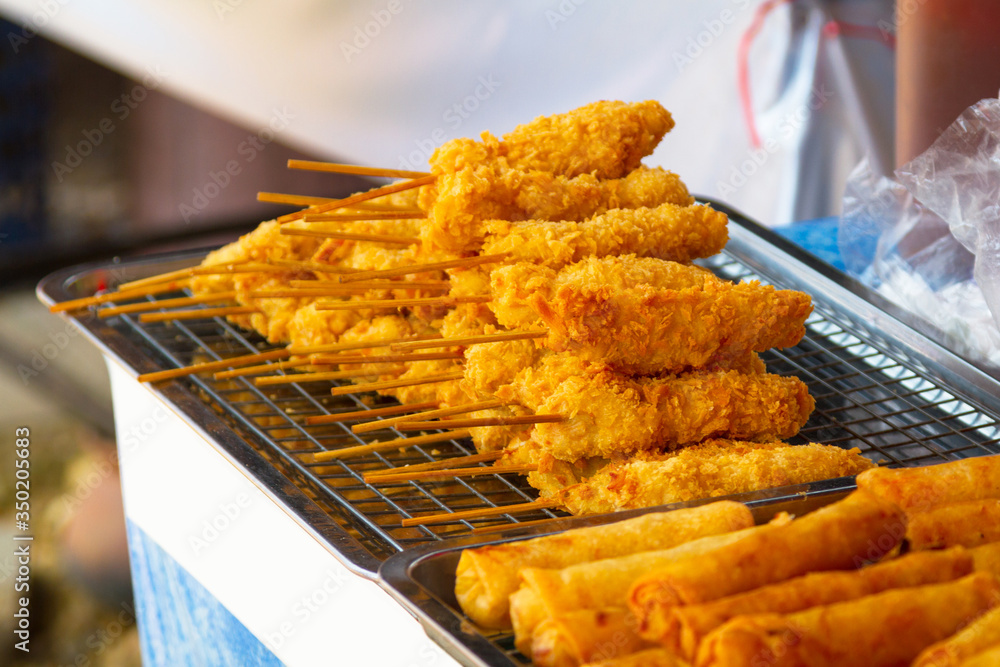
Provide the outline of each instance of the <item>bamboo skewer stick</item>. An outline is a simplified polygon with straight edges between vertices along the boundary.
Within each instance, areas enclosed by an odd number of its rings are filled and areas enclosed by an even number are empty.
[[[431,334],[408,337],[401,339],[397,338],[391,339],[384,339],[343,343],[326,344],[310,346],[289,346],[288,351],[293,355],[346,351],[362,349],[373,349],[390,347],[394,343],[401,342],[405,340],[428,340],[434,338],[439,338],[441,334]]]
[[[440,404],[436,402],[422,402],[416,403],[399,405],[373,409],[348,412],[326,415],[310,416],[305,419],[306,425],[312,425],[347,422],[381,416],[386,416],[438,407]]]
[[[123,301],[148,296],[152,296],[166,292],[176,291],[188,285],[189,279],[186,278],[163,284],[159,284],[149,287],[140,287],[135,289],[115,291],[89,297],[85,297],[56,303],[49,307],[50,312],[55,313],[85,309],[90,306],[119,301]]]
[[[493,298],[489,295],[477,295],[475,296],[454,296],[426,297],[406,299],[387,299],[343,301],[320,301],[316,303],[315,310],[354,310],[370,308],[375,309],[428,306],[432,307],[437,306],[450,307],[458,304],[479,303],[489,303]]]
[[[356,165],[296,159],[289,159],[287,165],[288,169],[293,169],[348,174],[362,175],[379,177],[412,179],[430,176],[429,172],[422,172],[392,169],[367,167]]]
[[[327,238],[356,241],[405,245],[416,245],[421,242],[420,238],[371,233],[353,233],[337,231],[302,229],[283,227],[279,233],[283,235],[300,236],[320,238]]]
[[[256,365],[244,368],[213,373],[213,379],[218,380],[230,379],[236,377],[264,374],[280,370],[299,367],[313,364],[309,358],[282,361],[269,364]]]
[[[267,203],[284,204],[296,206],[309,206],[328,203],[338,200],[334,198],[267,192],[257,192],[257,201]]]
[[[382,289],[401,289],[446,290],[450,289],[450,280],[423,280],[419,281],[397,280],[369,281],[357,281],[346,284],[331,280],[315,280],[289,280],[289,286],[295,288],[334,288],[338,289],[362,291]]]
[[[355,433],[363,433],[382,429],[404,421],[424,420],[495,408],[505,405],[504,401],[490,400],[457,406],[404,415],[386,419],[374,420],[353,426],[351,430]]]
[[[215,275],[226,275],[240,273],[280,273],[286,270],[269,263],[253,262],[234,262],[229,263],[190,267],[157,275],[123,284],[119,286],[119,291],[130,291],[155,285],[171,282],[180,278],[188,278],[196,276]]]
[[[313,206],[312,210],[302,211],[277,218],[278,222],[282,223],[300,219],[307,213],[323,213],[340,208],[348,208],[362,202],[430,184],[437,178],[433,175],[422,177],[400,182],[365,192],[356,194],[346,198]]]
[[[349,213],[305,214],[301,222],[306,223],[329,222],[349,222],[360,221],[426,219],[426,212],[419,209],[397,211],[376,211],[357,213]]]
[[[512,530],[516,530],[520,528],[534,526],[552,522],[566,521],[566,517],[558,517],[556,518],[550,518],[519,522],[513,524],[505,523],[494,525],[474,528],[469,532],[472,534],[484,534]]]
[[[385,375],[405,372],[406,367],[400,366],[381,369],[376,373],[355,370],[289,374],[264,377],[255,378],[255,386],[268,386],[308,382],[328,381],[350,379],[375,375]],[[342,393],[352,393],[348,391]],[[348,385],[347,389],[352,388]]]
[[[534,464],[517,464],[505,466],[486,466],[466,468],[453,468],[438,470],[406,472],[400,472],[396,474],[389,474],[379,475],[373,478],[371,484],[385,484],[416,481],[428,481],[458,477],[469,477],[495,474],[516,473],[521,474],[535,471],[539,468]]]
[[[169,308],[210,303],[224,301],[233,301],[236,297],[236,291],[220,292],[215,294],[167,299],[156,301],[151,301],[105,308],[98,311],[98,316],[103,319],[121,314],[150,311],[162,308]]]
[[[251,354],[215,361],[201,363],[179,368],[142,374],[136,379],[140,382],[155,382],[160,380],[171,379],[204,372],[212,372],[229,368],[246,366],[265,361],[281,359],[290,355],[287,349],[279,349],[261,353]]]
[[[465,355],[461,352],[443,352],[439,353],[413,353],[378,355],[359,355],[315,356],[315,363],[319,365],[371,364],[391,363],[396,362],[406,363],[418,361],[445,360],[449,359],[454,360],[463,359]]]
[[[420,378],[411,378],[374,382],[349,386],[335,387],[331,390],[331,394],[335,396],[353,393],[360,393],[385,389],[390,389],[423,384],[429,384],[461,379],[465,376],[463,371],[445,373],[425,376]]]
[[[359,272],[358,269],[351,268],[317,262],[283,259],[277,258],[270,261],[270,266],[279,267],[278,270],[282,270],[286,271],[290,270],[315,272],[335,274],[347,274]]]
[[[455,466],[464,466],[479,463],[492,462],[497,460],[503,455],[503,451],[494,451],[465,456],[449,458],[441,460],[392,468],[387,468],[368,472],[364,474],[363,479],[366,483],[385,475],[396,474],[405,471],[437,470]]]
[[[470,267],[482,264],[499,262],[508,257],[508,253],[501,253],[490,255],[483,255],[411,266],[380,270],[358,272],[347,276],[341,276],[341,282],[350,282],[358,280],[368,280],[376,278],[385,278],[401,276],[435,270],[442,270],[451,268]]]
[[[512,505],[489,508],[478,508],[464,511],[427,515],[404,519],[400,522],[402,527],[410,527],[481,518],[487,518],[507,514],[515,514],[560,507],[561,503],[557,501],[548,499],[541,499],[534,501]]]
[[[450,346],[465,346],[477,344],[515,340],[543,338],[549,336],[547,331],[514,331],[512,332],[501,332],[492,334],[474,335],[441,339],[436,341],[407,341],[394,344],[389,348],[395,351],[400,351]]]
[[[430,444],[469,437],[469,431],[458,431],[446,433],[439,433],[423,436],[404,438],[399,438],[383,442],[378,442],[355,446],[313,454],[313,462],[320,462],[400,448],[419,445]]]
[[[552,414],[542,414],[540,415],[528,415],[504,417],[493,417],[477,419],[446,420],[430,421],[405,421],[397,426],[398,430],[409,431],[414,431],[434,429],[461,429],[491,426],[525,425],[541,423],[557,423],[565,420],[564,415]]]
[[[176,311],[160,313],[144,313],[139,316],[139,321],[145,323],[212,318],[232,315],[251,314],[261,312],[259,308],[252,306],[228,306],[223,307]]]

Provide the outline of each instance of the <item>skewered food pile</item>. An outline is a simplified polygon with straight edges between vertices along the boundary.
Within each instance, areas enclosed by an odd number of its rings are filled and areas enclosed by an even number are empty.
[[[236,308],[218,312],[287,349],[276,369],[297,369],[289,378],[303,382],[351,379],[356,384],[332,392],[377,390],[413,407],[414,413],[391,420],[401,430],[453,429],[448,437],[469,434],[481,455],[491,455],[498,470],[520,469],[548,502],[578,514],[715,496],[855,474],[873,465],[857,451],[815,444],[785,445],[807,420],[815,404],[800,379],[769,374],[756,353],[797,344],[812,306],[808,295],[751,282],[733,284],[690,262],[719,252],[727,241],[727,216],[695,201],[676,174],[640,164],[674,125],[670,114],[657,103],[598,102],[564,114],[539,118],[503,136],[452,140],[433,153],[430,173],[380,171],[407,180],[340,200],[285,197],[308,208],[274,220],[208,256],[199,268],[168,279],[186,279],[198,303],[235,301]],[[335,451],[316,456],[317,460],[347,455]],[[261,385],[289,379],[259,378]],[[356,425],[366,431],[388,424]]]
[[[457,567],[455,593],[462,610],[480,627],[514,631],[516,646],[539,666],[675,666],[896,666],[995,665],[1000,647],[1000,545],[992,516],[972,513],[947,538],[933,544],[914,538],[911,528],[924,513],[1000,498],[1000,456],[987,456],[916,469],[872,469],[857,476],[859,489],[841,500],[798,518],[778,514],[769,524],[754,526],[746,507],[726,501],[532,539],[464,550]]]

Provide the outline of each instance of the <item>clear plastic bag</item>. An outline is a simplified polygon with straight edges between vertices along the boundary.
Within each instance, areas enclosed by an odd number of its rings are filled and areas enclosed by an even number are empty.
[[[967,109],[926,152],[895,171],[895,179],[875,174],[864,160],[851,175],[846,186],[839,235],[840,246],[848,272],[894,301],[934,324],[944,334],[944,343],[958,353],[1000,368],[1000,100],[987,98]]]

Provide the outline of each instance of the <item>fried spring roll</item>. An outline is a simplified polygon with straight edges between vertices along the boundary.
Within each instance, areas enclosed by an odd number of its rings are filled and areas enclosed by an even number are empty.
[[[1000,578],[1000,541],[998,541],[970,549],[973,559],[975,571],[982,571],[990,573],[999,578]]]
[[[1000,499],[985,499],[979,500],[947,504],[924,511],[909,512],[906,538],[912,550],[930,549],[954,546],[974,547],[1000,540]]]
[[[858,487],[891,501],[908,510],[922,510],[948,503],[995,498],[1000,498],[1000,454],[966,459],[926,467],[893,469],[887,468],[872,469],[858,476]]]
[[[667,650],[659,648],[652,648],[618,658],[613,658],[596,662],[588,663],[583,667],[689,667],[688,663],[678,658]]]
[[[746,528],[753,525],[753,518],[746,506],[735,502],[723,501],[688,509],[648,514],[631,519],[601,526],[577,529],[529,540],[465,550],[460,557],[456,577],[456,597],[464,612],[477,624],[490,628],[510,628],[508,597],[518,589],[520,570],[527,567],[560,568],[587,561],[618,557],[645,551],[662,550],[699,538]]]
[[[663,627],[666,610],[677,605],[707,602],[816,571],[853,569],[884,556],[900,543],[905,533],[905,516],[899,507],[860,490],[843,499],[784,525],[763,527],[747,539],[717,548],[696,557],[679,559],[637,580],[628,594],[628,605],[640,623],[640,634],[648,639],[663,636],[667,630]]]
[[[912,667],[954,667],[993,646],[1000,646],[1000,608],[995,608],[981,616],[957,633],[925,649],[912,664]]]
[[[758,526],[729,533],[701,538],[667,550],[651,551],[579,564],[560,569],[525,568],[521,570],[522,587],[510,597],[510,614],[518,649],[527,655],[535,627],[546,618],[560,613],[583,609],[598,609],[624,607],[629,585],[649,570],[660,567],[677,559],[703,554],[721,546],[743,540],[767,527]],[[771,525],[789,522],[787,515],[782,514],[775,518]]]
[[[800,666],[820,667],[863,664],[867,667],[907,666],[924,648],[951,635],[966,622],[991,608],[1000,596],[1000,583],[990,574],[976,573],[954,582],[893,590],[851,601],[817,607],[789,615],[769,614],[737,617],[710,633],[699,649],[695,665],[699,667],[767,665],[771,667]]]
[[[586,662],[621,657],[651,646],[636,633],[636,621],[626,608],[595,610],[586,609],[557,615],[546,619],[539,624],[533,634],[531,648],[531,661],[539,667],[576,667]]]
[[[945,551],[913,553],[903,557],[853,571],[817,572],[783,582],[759,588],[708,603],[653,610],[653,615],[666,614],[666,619],[653,621],[649,625],[663,628],[664,632],[654,640],[687,659],[693,661],[699,644],[708,633],[736,616],[766,613],[792,613],[812,607],[850,600],[892,589],[952,581],[971,573],[973,569],[972,556],[966,549],[957,548]]]

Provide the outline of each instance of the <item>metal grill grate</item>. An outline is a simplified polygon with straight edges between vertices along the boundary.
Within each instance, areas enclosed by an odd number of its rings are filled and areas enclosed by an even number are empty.
[[[561,515],[547,510],[477,521],[404,528],[400,519],[423,514],[508,505],[533,500],[537,494],[517,475],[499,475],[435,482],[411,482],[373,486],[363,482],[365,472],[475,453],[470,441],[451,441],[320,463],[310,462],[312,453],[405,436],[403,432],[387,429],[359,436],[351,432],[350,424],[304,425],[305,417],[375,408],[393,404],[394,400],[353,395],[332,397],[329,382],[258,387],[247,377],[219,381],[199,376],[184,380],[270,462],[380,560],[409,547],[469,533],[470,528],[498,524],[513,524]],[[782,271],[761,270],[762,262],[745,254],[745,239],[704,264],[720,275],[732,279],[752,279],[811,292],[816,309],[807,324],[807,336],[797,347],[761,354],[770,372],[801,377],[816,400],[816,411],[793,443],[810,441],[859,448],[865,456],[881,464],[918,465],[949,459],[1000,452],[997,415],[944,380],[932,364],[819,289],[786,277],[788,259]],[[164,324],[141,323],[130,315],[120,315],[107,322],[166,368],[257,352],[266,345],[259,337],[238,329],[221,318]],[[165,294],[150,299],[177,296]]]

